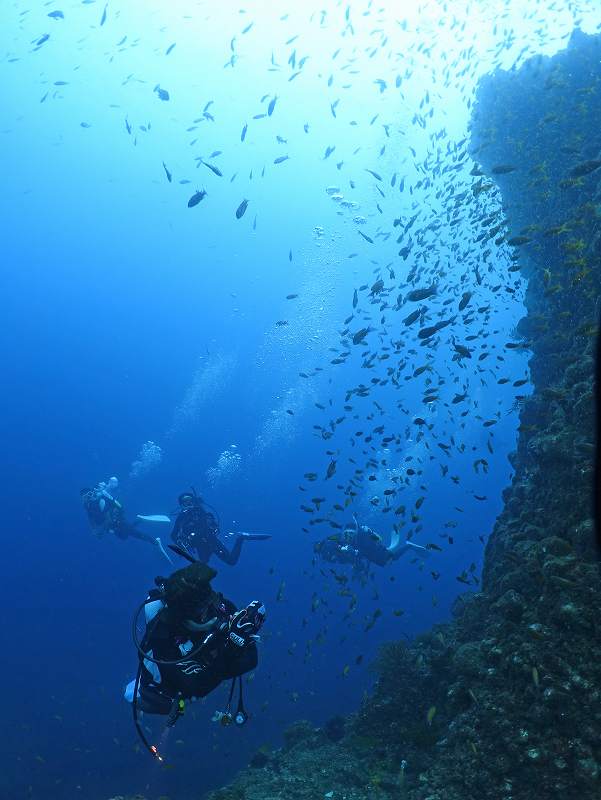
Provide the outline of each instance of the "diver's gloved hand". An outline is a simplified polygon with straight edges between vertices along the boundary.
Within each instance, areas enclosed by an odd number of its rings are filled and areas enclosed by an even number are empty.
[[[265,607],[261,601],[255,600],[250,603],[246,608],[236,611],[230,618],[228,624],[228,640],[235,645],[241,647],[248,643],[249,641],[258,639],[258,632],[264,623],[266,615]]]

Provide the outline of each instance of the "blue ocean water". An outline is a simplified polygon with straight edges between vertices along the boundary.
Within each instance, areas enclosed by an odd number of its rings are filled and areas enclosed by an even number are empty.
[[[461,192],[470,184],[469,115],[478,76],[561,48],[575,24],[595,31],[601,16],[595,3],[466,3],[456,10],[436,1],[399,11],[367,2],[293,5],[135,2],[17,2],[2,5],[2,81],[3,235],[0,426],[4,466],[2,524],[5,563],[2,613],[5,738],[0,787],[3,797],[101,798],[136,792],[178,798],[223,784],[265,742],[277,747],[286,724],[303,717],[317,724],[355,709],[374,678],[370,668],[381,642],[417,634],[448,618],[458,593],[477,589],[484,543],[500,510],[516,439],[515,395],[528,393],[526,350],[504,353],[502,386],[486,372],[487,361],[453,359],[467,332],[460,316],[427,351],[402,320],[414,307],[396,296],[429,284],[433,269],[440,278],[434,310],[472,290],[483,322],[470,327],[472,349],[499,356],[523,314],[524,281],[506,275],[511,252],[494,247],[484,263],[472,248],[471,207]],[[140,751],[122,690],[138,666],[130,634],[132,612],[167,566],[157,550],[141,542],[91,536],[78,490],[115,474],[128,516],[173,512],[179,492],[192,485],[219,511],[223,531],[269,531],[270,541],[246,544],[235,568],[216,563],[215,586],[238,605],[260,596],[268,610],[258,668],[245,688],[252,722],[242,731],[217,728],[209,718],[226,701],[226,685],[187,715],[167,742],[170,769],[162,769]],[[344,523],[353,512],[387,538],[394,518],[384,494],[393,477],[405,481],[395,502],[414,508],[413,541],[437,546],[427,560],[404,558],[342,592],[327,565],[315,561],[312,545],[332,531],[327,524],[308,525],[319,514],[312,497],[323,498],[324,517]],[[387,447],[375,436],[367,457],[376,459],[345,512],[330,516],[361,461],[361,438],[380,425],[402,441]],[[395,386],[386,371],[391,341],[402,340],[406,370]],[[370,320],[366,345],[340,345],[363,325],[352,309],[355,289]],[[141,470],[133,467],[147,441],[160,447],[160,459]],[[380,276],[391,290],[385,307],[372,287]],[[448,214],[449,192],[440,188],[453,175],[456,213]],[[425,387],[437,386],[441,402],[423,407]],[[191,209],[187,201],[199,189],[208,195]],[[408,480],[408,463],[419,464],[421,473]],[[406,258],[398,250],[410,240],[414,249]],[[348,397],[362,383],[370,395]],[[325,478],[330,462],[338,464],[335,478]],[[473,465],[484,453],[488,471]],[[452,400],[466,393],[470,406]]]

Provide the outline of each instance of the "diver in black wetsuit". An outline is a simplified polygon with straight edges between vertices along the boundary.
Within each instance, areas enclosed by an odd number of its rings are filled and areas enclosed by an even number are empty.
[[[216,555],[223,562],[232,566],[238,562],[244,541],[270,539],[269,534],[238,533],[231,551],[227,549],[219,538],[219,524],[215,515],[206,509],[201,498],[194,492],[186,492],[179,495],[178,502],[181,509],[177,517],[171,535],[173,542],[190,553],[195,553],[199,561],[207,563],[212,555]]]
[[[122,504],[114,497],[114,493],[118,486],[117,478],[111,477],[108,482],[101,482],[94,488],[85,488],[80,491],[81,499],[93,532],[99,538],[107,534],[113,534],[121,540],[132,538],[147,542],[158,547],[165,556],[169,559],[162,547],[160,538],[155,538],[139,530],[135,524],[127,521]]]
[[[321,541],[314,544],[314,552],[329,563],[352,564],[357,572],[365,572],[371,564],[378,566],[385,566],[395,560],[408,551],[414,551],[423,556],[427,556],[429,552],[426,548],[408,541],[403,541],[396,531],[392,532],[390,545],[386,548],[381,536],[368,526],[360,525],[355,517],[355,523],[347,525],[342,534],[335,534]]]
[[[156,748],[148,743],[138,721],[137,711],[167,716],[167,725],[173,725],[184,712],[185,701],[205,697],[223,681],[232,679],[232,686],[226,711],[217,713],[213,719],[225,725],[232,721],[241,726],[248,719],[243,707],[241,676],[255,668],[258,662],[257,643],[259,639],[258,633],[265,619],[265,606],[256,600],[240,610],[209,585],[217,573],[206,564],[195,562],[189,557],[194,562],[167,578],[159,577],[155,580],[158,589],[151,590],[147,599],[140,607],[134,618],[134,639],[139,655],[138,677],[126,687],[125,699],[133,703],[134,719],[140,737],[153,755],[162,760]],[[145,609],[146,633],[140,642],[137,637],[137,622],[141,609]],[[236,714],[230,713],[230,704],[237,679],[240,692]],[[171,548],[188,558],[177,546]]]

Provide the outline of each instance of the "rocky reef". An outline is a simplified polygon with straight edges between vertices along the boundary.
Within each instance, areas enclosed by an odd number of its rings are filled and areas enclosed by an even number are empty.
[[[453,620],[410,643],[396,642],[382,648],[375,690],[354,716],[334,719],[321,730],[301,721],[287,731],[283,749],[259,751],[231,786],[210,794],[210,800],[285,800],[406,798],[410,800],[503,800],[537,798],[569,800],[597,798],[601,795],[601,582],[593,532],[594,358],[601,278],[601,39],[575,32],[566,50],[552,58],[533,58],[517,71],[496,73],[482,82],[472,120],[471,153],[477,165],[472,191],[475,197],[487,182],[494,182],[502,193],[506,225],[496,240],[512,248],[513,268],[529,279],[525,300],[528,312],[511,339],[529,352],[533,395],[519,398],[520,427],[512,484],[504,492],[504,506],[487,545],[481,592],[458,598]]]

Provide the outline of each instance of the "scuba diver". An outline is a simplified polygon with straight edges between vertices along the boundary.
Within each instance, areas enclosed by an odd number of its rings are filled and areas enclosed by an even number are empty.
[[[138,651],[139,665],[136,678],[129,683],[124,694],[126,700],[132,703],[135,726],[142,741],[153,756],[163,761],[156,747],[149,744],[140,726],[138,711],[166,716],[166,726],[171,728],[185,711],[185,701],[205,697],[226,680],[232,681],[226,710],[215,713],[213,720],[225,725],[232,723],[243,725],[248,719],[242,700],[242,675],[256,668],[258,661],[257,644],[266,613],[264,605],[258,599],[238,611],[233,603],[211,588],[210,581],[218,574],[207,565],[195,560],[177,545],[168,546],[191,563],[167,577],[155,578],[156,589],[152,589],[135,614],[133,624],[133,638]],[[145,613],[146,632],[139,641],[137,626],[142,609]],[[237,681],[239,686],[239,699],[235,713],[229,710]]]
[[[353,525],[349,523],[341,534],[334,534],[321,541],[314,544],[314,552],[324,560],[330,563],[351,564],[357,572],[365,572],[371,564],[383,567],[401,557],[404,553],[413,551],[425,558],[430,553],[426,547],[407,541],[403,541],[397,531],[392,532],[389,547],[385,546],[381,536],[368,526],[360,525],[355,516]]]
[[[247,541],[265,540],[271,538],[270,534],[252,533],[241,532],[237,534],[232,549],[228,550],[219,538],[219,518],[204,506],[209,506],[193,490],[182,494],[177,498],[180,509],[171,534],[172,541],[179,547],[190,553],[195,552],[199,561],[207,563],[212,555],[216,555],[221,561],[231,566],[235,565],[239,559],[243,543]]]
[[[112,477],[106,482],[102,481],[94,488],[84,488],[80,490],[81,499],[93,532],[99,538],[106,534],[114,534],[118,538],[124,540],[131,537],[157,546],[171,564],[171,559],[164,549],[160,537],[153,537],[139,530],[135,523],[131,523],[126,520],[122,504],[114,497],[114,493],[118,488],[118,481],[117,477]]]

